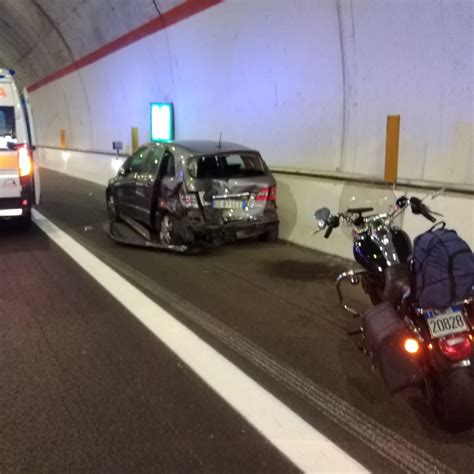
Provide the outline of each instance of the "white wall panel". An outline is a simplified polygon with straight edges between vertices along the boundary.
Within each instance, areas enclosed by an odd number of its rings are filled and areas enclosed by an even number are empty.
[[[76,148],[109,150],[114,139],[130,145],[130,127],[139,126],[141,142],[149,140],[149,103],[160,99],[175,103],[177,138],[218,138],[221,131],[224,138],[259,148],[271,166],[358,174],[382,177],[384,165],[386,115],[401,114],[400,177],[407,179],[473,184],[473,3],[468,0],[357,0],[227,0],[222,3],[122,49],[99,61],[33,92],[32,97],[40,141],[43,145],[58,145],[60,128],[67,128],[68,145]]]
[[[289,176],[275,173],[278,186],[277,197],[278,211],[280,219],[280,238],[301,245],[352,260],[352,244],[340,229],[335,229],[329,239],[325,239],[322,233],[311,235],[315,229],[314,211],[321,207],[327,207],[334,213],[339,212],[339,199],[344,185],[344,181],[297,176]],[[40,162],[42,167],[61,172],[105,186],[110,178],[115,175],[119,167],[123,162],[123,158],[117,158],[113,155],[94,154],[54,149],[40,148]],[[455,229],[474,249],[474,196],[449,193],[426,201],[427,205],[434,211],[441,213],[448,226]],[[408,211],[404,216],[403,227],[412,239],[429,228],[433,224],[422,217],[413,215]],[[402,187],[396,191],[397,196],[405,193],[410,196],[424,197],[427,193],[414,191]]]

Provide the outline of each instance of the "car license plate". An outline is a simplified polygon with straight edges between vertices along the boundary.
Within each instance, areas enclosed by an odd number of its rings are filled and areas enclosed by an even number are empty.
[[[217,199],[212,201],[212,207],[216,209],[228,209],[241,210],[246,208],[246,202],[242,200],[232,199]]]
[[[430,311],[425,314],[431,335],[434,338],[440,338],[448,335],[470,330],[459,307],[453,306],[442,312],[434,311]]]

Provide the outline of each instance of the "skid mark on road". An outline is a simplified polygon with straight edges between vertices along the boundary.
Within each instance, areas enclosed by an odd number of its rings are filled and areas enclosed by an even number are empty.
[[[58,227],[34,210],[33,215],[36,224],[81,267],[103,287],[180,359],[216,393],[298,468],[306,472],[367,472],[365,468],[247,375],[160,306],[129,281]]]
[[[149,292],[210,334],[228,347],[260,369],[284,386],[305,400],[343,429],[350,433],[380,455],[405,472],[414,473],[452,473],[456,472],[415,445],[371,418],[339,397],[298,372],[273,359],[271,355],[235,331],[184,299],[159,285],[154,281],[132,267],[94,247],[93,252],[109,265],[128,279]]]

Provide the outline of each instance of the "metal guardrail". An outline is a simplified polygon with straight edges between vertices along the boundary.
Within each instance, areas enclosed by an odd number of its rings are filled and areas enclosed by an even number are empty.
[[[372,185],[388,185],[385,181],[379,178],[372,177],[341,175],[327,173],[322,173],[307,171],[296,171],[274,168],[276,169],[271,169],[272,173],[291,176],[308,177],[332,181],[351,182]],[[466,185],[457,185],[453,183],[433,182],[427,182],[426,184],[418,183],[413,183],[404,179],[396,181],[395,185],[395,189],[400,188],[407,188],[417,190],[433,191],[442,188],[446,192],[467,195],[474,196],[474,186]]]
[[[93,150],[89,150],[70,148],[65,148],[46,145],[37,145],[37,148],[49,149],[67,152],[73,152],[89,154],[102,155],[114,157],[127,158],[131,155],[128,154],[120,153],[118,154],[112,151],[111,152],[105,151]]]
[[[308,177],[333,181],[350,182],[372,185],[387,185],[385,181],[379,178],[367,176],[355,176],[326,173],[321,173],[302,170],[291,170],[275,168],[271,168],[272,173],[291,176]],[[456,185],[452,183],[430,182],[425,184],[419,183],[413,183],[406,180],[400,180],[395,184],[395,188],[400,187],[418,190],[432,191],[438,189],[443,188],[445,192],[474,196],[474,186],[466,185]],[[93,150],[88,150],[69,148],[65,149],[60,147],[39,145],[36,147],[41,148],[82,153],[87,153],[99,155],[104,155],[114,157],[127,158],[131,155],[122,153],[117,154],[112,152]]]

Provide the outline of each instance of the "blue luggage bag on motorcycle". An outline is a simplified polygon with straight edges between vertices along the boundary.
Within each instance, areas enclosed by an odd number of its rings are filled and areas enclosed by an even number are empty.
[[[414,241],[414,245],[412,262],[415,281],[413,282],[414,298],[419,307],[427,309],[444,309],[473,295],[474,275],[474,256],[468,244],[453,230],[447,230],[444,222],[441,227],[435,226],[426,232],[418,236]]]

